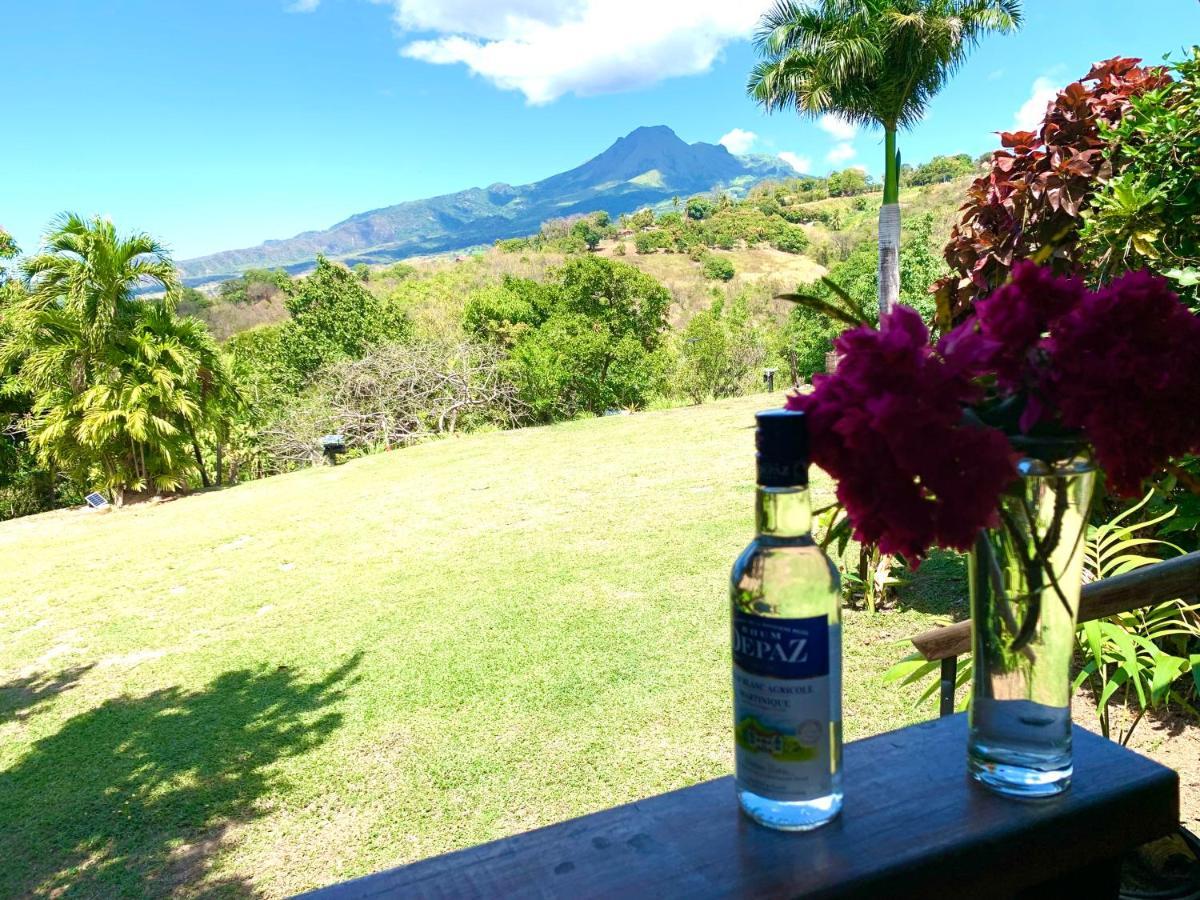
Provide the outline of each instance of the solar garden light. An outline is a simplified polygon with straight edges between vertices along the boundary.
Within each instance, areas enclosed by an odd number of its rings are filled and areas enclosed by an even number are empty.
[[[768,392],[774,392],[774,386],[775,376],[777,372],[777,368],[765,368],[763,375],[764,382]]]
[[[318,442],[327,464],[330,465],[337,465],[337,455],[346,453],[346,445],[343,435],[339,434],[328,434],[320,438]]]

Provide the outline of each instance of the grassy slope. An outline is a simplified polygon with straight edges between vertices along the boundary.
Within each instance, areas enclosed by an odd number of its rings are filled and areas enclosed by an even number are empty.
[[[730,772],[726,572],[751,529],[752,411],[778,401],[778,395],[445,441],[106,516],[61,512],[0,524],[0,860],[0,897],[70,885],[82,896],[253,891],[275,896],[476,843]],[[852,739],[918,718],[909,693],[882,686],[878,676],[904,651],[892,641],[925,627],[931,616],[910,610],[875,616],[849,611],[845,636],[846,734]],[[829,497],[829,482],[816,481],[816,502]]]

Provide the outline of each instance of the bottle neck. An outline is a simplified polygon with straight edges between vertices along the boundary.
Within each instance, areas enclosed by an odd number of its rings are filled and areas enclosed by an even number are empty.
[[[756,520],[756,532],[759,537],[780,540],[790,540],[806,538],[811,534],[812,518],[808,486],[770,487],[759,485],[757,489],[755,510]]]

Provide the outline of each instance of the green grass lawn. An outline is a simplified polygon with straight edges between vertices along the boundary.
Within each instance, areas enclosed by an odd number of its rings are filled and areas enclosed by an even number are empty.
[[[779,395],[448,440],[104,516],[68,510],[0,525],[0,896],[59,892],[67,896],[282,895],[518,832],[728,773],[732,762],[725,574],[751,533],[753,411],[783,399]],[[955,593],[939,587],[925,609],[846,614],[845,730],[850,740],[933,714],[912,708],[913,693],[882,685],[880,675],[907,651],[895,641],[928,626],[934,612],[954,611]],[[815,502],[829,499],[831,486],[816,479]]]

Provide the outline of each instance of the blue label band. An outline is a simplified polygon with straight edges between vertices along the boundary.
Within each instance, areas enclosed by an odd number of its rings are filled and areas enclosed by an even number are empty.
[[[829,632],[828,619],[825,615],[806,618],[771,618],[752,615],[735,608],[732,619],[733,662],[741,669],[751,674],[777,678],[808,678],[829,675]]]

